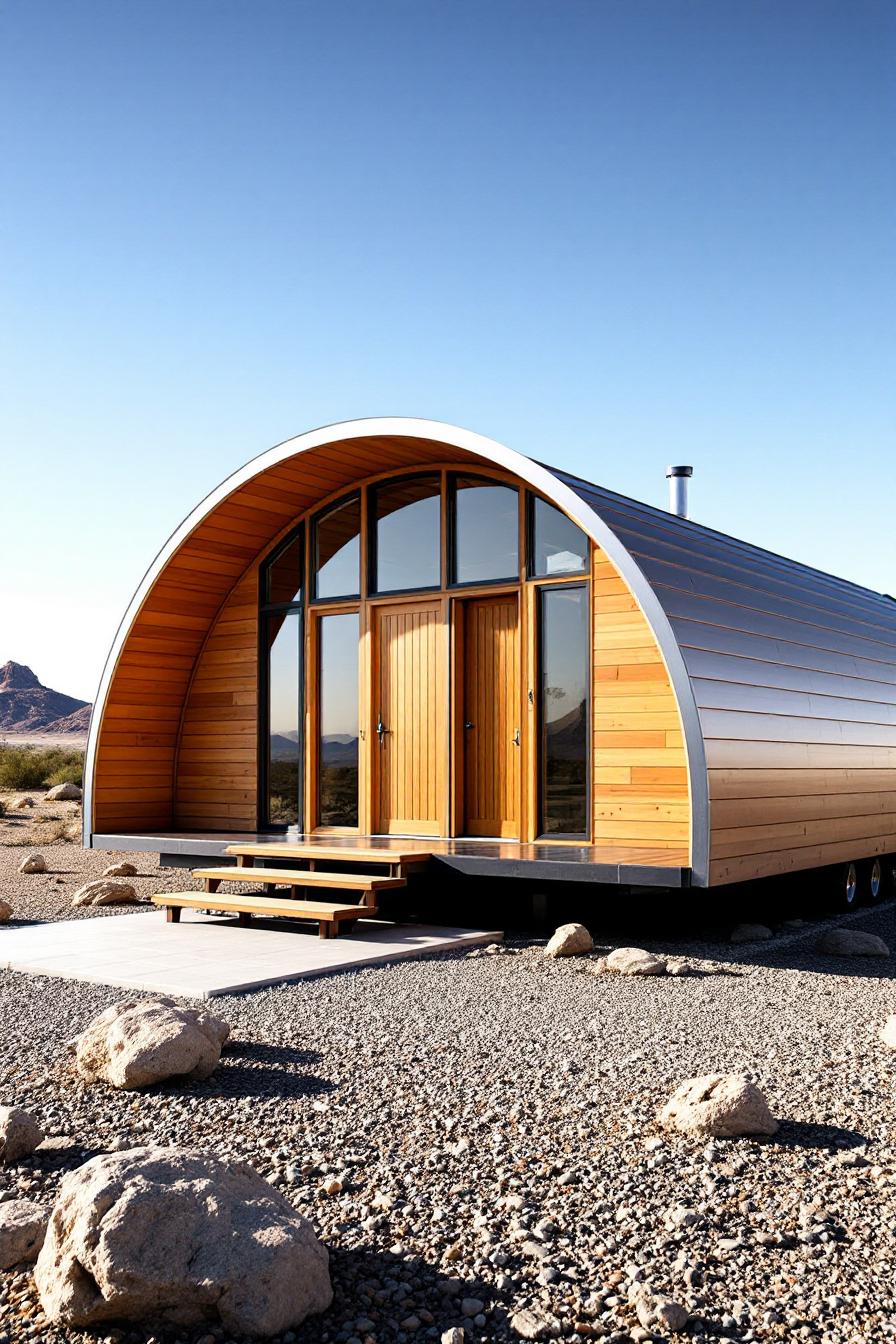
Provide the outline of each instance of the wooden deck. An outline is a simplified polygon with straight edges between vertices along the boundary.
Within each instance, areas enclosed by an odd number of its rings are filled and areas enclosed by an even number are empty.
[[[687,851],[625,845],[523,844],[503,840],[433,839],[368,836],[306,836],[291,838],[281,833],[161,830],[154,832],[99,834],[92,837],[95,849],[159,852],[171,866],[196,866],[200,860],[234,858],[231,848],[252,845],[276,846],[276,857],[269,852],[266,857],[286,862],[317,859],[338,864],[343,856],[349,865],[363,858],[364,863],[389,868],[403,864],[422,868],[422,860],[471,876],[679,888],[691,885]]]

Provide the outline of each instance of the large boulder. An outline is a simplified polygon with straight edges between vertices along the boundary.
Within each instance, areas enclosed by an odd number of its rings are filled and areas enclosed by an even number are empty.
[[[0,923],[7,923],[13,914],[13,908],[8,902],[1,898],[0,899]]]
[[[778,1130],[778,1123],[772,1116],[765,1097],[758,1087],[741,1074],[711,1074],[687,1080],[681,1084],[660,1112],[659,1119],[665,1127],[689,1134],[729,1137],[744,1135],[772,1135]]]
[[[557,928],[545,947],[544,954],[549,957],[557,957],[577,955],[591,952],[594,946],[592,937],[587,929],[583,925],[576,923],[568,923]]]
[[[665,960],[639,948],[624,947],[615,949],[608,954],[605,960],[605,970],[631,976],[661,975],[666,973],[667,967]]]
[[[0,1203],[0,1271],[18,1264],[34,1262],[44,1241],[50,1215],[44,1207],[26,1199],[13,1199]]]
[[[127,861],[122,861],[111,865],[105,869],[102,875],[103,878],[120,878],[133,877],[137,875],[137,869],[135,865]]]
[[[94,1158],[64,1177],[35,1270],[35,1281],[43,1310],[53,1324],[75,1329],[92,1328],[108,1321],[152,1321],[179,1326],[220,1326],[227,1335],[276,1335],[299,1326],[310,1315],[325,1311],[332,1301],[327,1252],[310,1225],[281,1194],[248,1165],[189,1150],[142,1148]]]
[[[19,873],[26,874],[39,874],[47,872],[47,864],[44,856],[38,853],[33,853],[24,857],[18,868]]]
[[[117,904],[131,904],[137,901],[137,894],[133,886],[126,882],[112,879],[96,879],[81,886],[74,894],[72,900],[72,907],[89,906],[103,906]]]
[[[0,1164],[9,1164],[14,1163],[31,1154],[43,1140],[44,1136],[43,1130],[33,1115],[23,1108],[15,1106],[0,1106]]]
[[[102,1081],[123,1090],[134,1090],[172,1078],[203,1079],[209,1076],[218,1064],[222,1047],[230,1033],[229,1024],[205,1010],[180,1007],[172,999],[162,998],[120,1003],[106,1010],[93,1020],[75,1042],[75,1061],[78,1072],[89,1082]]]
[[[874,934],[851,928],[837,928],[826,931],[818,941],[817,950],[826,955],[843,956],[890,957],[890,949],[883,939]]]
[[[80,787],[71,782],[64,782],[49,789],[45,797],[45,801],[51,802],[62,801],[80,801],[82,798],[82,791]]]

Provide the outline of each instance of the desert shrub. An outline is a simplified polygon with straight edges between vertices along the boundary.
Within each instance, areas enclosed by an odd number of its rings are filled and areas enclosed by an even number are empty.
[[[58,783],[69,782],[81,785],[83,776],[83,751],[70,748],[48,748],[2,745],[0,749],[0,788],[21,790],[34,789]]]
[[[6,805],[4,801],[0,798],[0,819],[6,815]]]

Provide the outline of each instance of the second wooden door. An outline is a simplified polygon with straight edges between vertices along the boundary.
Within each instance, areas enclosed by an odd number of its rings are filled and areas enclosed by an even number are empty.
[[[463,638],[463,727],[464,832],[471,836],[519,837],[520,791],[520,671],[519,600],[515,595],[468,600],[464,605]]]
[[[374,620],[373,729],[371,747],[374,756],[374,825],[378,833],[437,836],[446,834],[447,771],[446,680],[447,645],[444,607],[441,599],[375,607]]]

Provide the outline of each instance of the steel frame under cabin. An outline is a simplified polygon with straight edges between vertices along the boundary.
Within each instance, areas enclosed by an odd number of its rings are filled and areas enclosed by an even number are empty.
[[[391,684],[382,667],[394,648],[429,648],[419,667],[396,663],[388,674],[420,715],[408,777],[431,800],[416,832],[411,801],[408,834],[440,863],[468,873],[670,887],[719,885],[798,870],[836,868],[844,884],[876,895],[896,853],[896,605],[893,600],[549,468],[469,431],[428,421],[386,418],[335,425],[291,439],[246,465],[209,495],[170,538],[147,573],[115,637],[93,711],[86,768],[84,842],[95,848],[159,850],[175,863],[223,855],[230,844],[288,836],[267,817],[264,606],[259,577],[292,536],[300,536],[303,554],[301,767],[303,843],[400,850],[401,837],[377,838],[383,817],[382,698]],[[587,813],[580,835],[544,834],[538,606],[544,589],[584,586],[589,597]],[[335,830],[318,825],[319,635],[326,615],[357,612],[359,627],[358,823]],[[375,488],[422,475],[439,479],[439,580],[417,590],[372,590],[369,500]],[[454,582],[451,489],[456,474],[518,490],[518,573],[472,584]],[[353,494],[360,498],[357,592],[318,599],[312,590],[314,520]],[[483,599],[482,668],[492,744],[465,774],[464,613],[472,599]],[[536,498],[566,517],[588,540],[584,571],[547,574],[533,570],[532,508]],[[477,790],[500,799],[497,836],[469,835],[465,799]],[[501,675],[490,669],[489,648],[506,658]],[[493,759],[497,780],[479,778]]]

